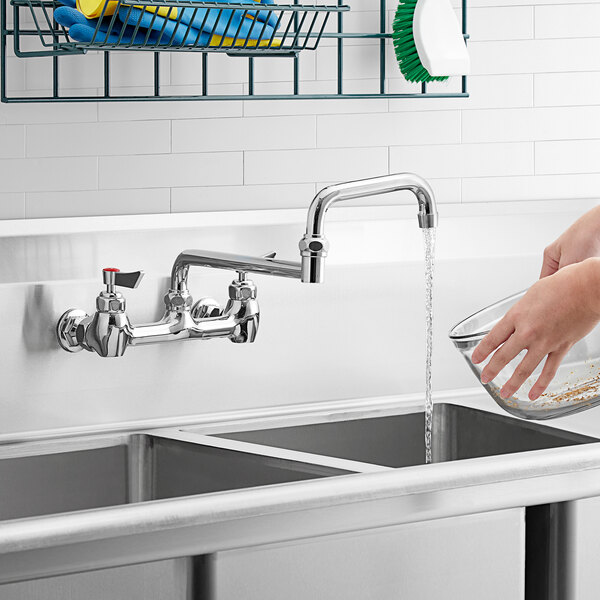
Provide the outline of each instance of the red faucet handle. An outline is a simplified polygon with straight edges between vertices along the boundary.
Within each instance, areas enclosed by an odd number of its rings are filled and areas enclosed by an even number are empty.
[[[114,268],[103,268],[103,281],[108,287],[108,291],[112,291],[113,286],[118,286],[130,288],[137,288],[144,275],[144,271],[125,272],[121,272],[120,269]]]

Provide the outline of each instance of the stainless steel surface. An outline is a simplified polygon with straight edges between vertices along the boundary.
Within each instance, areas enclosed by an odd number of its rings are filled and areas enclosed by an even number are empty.
[[[595,600],[598,596],[599,579],[597,557],[600,550],[600,498],[596,497],[558,504],[553,507],[554,511],[549,515],[546,523],[553,538],[550,572],[543,573],[549,592],[546,596],[547,600]]]
[[[105,507],[137,502],[209,493],[316,478],[328,475],[348,473],[342,460],[336,465],[303,463],[281,455],[246,452],[243,443],[234,448],[202,442],[202,437],[195,435],[167,437],[166,432],[162,435],[137,434],[94,440],[69,440],[25,445],[19,448],[0,448],[0,521]]]
[[[324,222],[327,211],[333,204],[344,201],[394,192],[402,190],[410,190],[416,197],[419,206],[418,221],[420,228],[429,228],[437,226],[437,210],[434,195],[428,183],[418,175],[410,173],[400,173],[333,185],[321,190],[313,200],[309,208],[307,219],[306,232],[299,244],[301,256],[302,270],[302,281],[306,283],[321,283],[323,279],[324,262],[330,245],[324,236]]]
[[[296,481],[279,485],[241,489],[160,500],[0,522],[0,583],[222,551],[226,550],[423,521],[600,495],[600,443],[579,443],[591,440],[530,423],[517,423],[524,433],[518,436],[520,447],[511,446],[513,453],[471,459],[473,444],[467,441],[473,430],[457,428],[457,437],[467,444],[452,451],[464,459],[397,469],[381,467],[376,471],[305,481],[295,472]],[[302,473],[328,474],[358,470],[360,462],[311,454],[302,461],[299,452],[170,430],[170,441],[163,442],[165,476],[157,487],[149,484],[148,459],[133,461],[141,466],[132,472],[128,489],[137,489],[137,500],[153,497],[156,489],[163,495],[210,490],[192,468],[191,476],[196,478],[191,483],[173,474],[176,457],[170,445],[193,438],[204,446],[234,452],[242,450],[260,464],[268,457],[300,463]],[[491,448],[495,452],[506,450],[499,439],[511,431],[501,427]],[[481,445],[493,432],[493,421],[484,421]],[[29,444],[1,449],[12,457]],[[344,410],[340,408],[329,420],[344,420]],[[263,428],[277,426],[276,417],[263,423]],[[135,450],[143,455],[149,451],[145,443]],[[459,416],[459,423],[471,426],[469,419]],[[154,432],[154,437],[165,438],[167,433]],[[38,450],[44,454],[44,443],[38,442]],[[546,449],[515,452],[539,447]],[[216,490],[224,485],[217,479]]]
[[[182,558],[114,568],[1,585],[0,596],[3,600],[187,600],[196,599],[190,565],[190,559]]]
[[[274,277],[258,277],[261,311],[259,343],[247,349],[225,343],[196,343],[147,345],[142,349],[128,350],[122,359],[98,361],[97,355],[83,351],[74,356],[58,347],[53,329],[61,314],[69,307],[82,307],[89,314],[101,285],[98,276],[103,265],[151,266],[138,290],[121,290],[127,298],[127,312],[133,324],[157,322],[164,314],[163,298],[173,260],[183,247],[201,247],[260,255],[266,246],[281,249],[283,258],[295,259],[305,223],[306,210],[291,225],[271,226],[191,227],[195,223],[215,223],[217,215],[178,217],[191,223],[189,229],[161,230],[158,221],[153,231],[130,231],[140,226],[139,218],[128,219],[129,231],[0,239],[0,304],[12,307],[11,318],[0,322],[0,335],[3,341],[0,399],[1,440],[43,435],[52,430],[135,428],[140,421],[172,423],[224,418],[223,412],[290,405],[416,393],[422,389],[421,352],[415,352],[412,344],[398,344],[398,339],[422,340],[422,320],[405,317],[422,311],[422,235],[412,221],[412,206],[386,207],[388,220],[373,221],[363,208],[341,207],[328,213],[327,234],[336,252],[328,262],[328,285],[317,288]],[[472,249],[471,230],[478,230],[477,242],[485,256],[464,261],[462,252],[443,259],[436,268],[437,296],[447,300],[436,307],[434,391],[472,387],[473,377],[447,339],[446,323],[456,322],[463,315],[496,299],[499,285],[521,288],[540,271],[536,255],[490,258],[491,232],[483,233],[487,219],[469,220],[457,228],[457,219],[448,219],[438,233],[441,248],[455,248],[455,243]],[[228,272],[212,269],[196,269],[189,283],[195,299],[212,295],[223,303],[227,296]],[[377,297],[378,310],[369,312],[369,328],[346,327]],[[493,233],[520,231],[519,220],[496,217]],[[474,271],[479,272],[478,287],[463,295],[455,293],[457,282],[470,282]],[[532,238],[522,235],[510,252],[521,253],[523,239],[532,245],[542,236],[538,230]],[[244,387],[244,395],[234,395],[222,382],[228,378]],[[343,224],[337,220],[356,210],[363,220]],[[286,357],[282,368],[271,369],[269,379],[261,376],[266,365],[280,365],[282,355]],[[540,215],[544,232],[551,231],[551,215]],[[198,387],[198,366],[202,364],[202,386],[197,395],[188,392]],[[494,280],[496,269],[505,269],[508,279]],[[332,371],[344,369],[345,377],[331,377]],[[285,331],[293,331],[294,345],[282,331],[282,323]],[[253,213],[254,222],[264,222],[265,216]],[[93,385],[102,369],[102,386]],[[365,361],[364,348],[369,348],[370,361]],[[57,227],[55,219],[47,227]]]
[[[38,517],[46,514],[86,510],[188,495],[209,493],[258,485],[270,485],[309,478],[348,473],[345,461],[317,459],[314,464],[304,463],[291,453],[257,453],[255,448],[236,442],[214,443],[200,436],[171,430],[159,433],[70,439],[30,443],[0,448],[0,520]],[[1,600],[55,600],[59,598],[85,598],[89,600],[104,600],[108,597],[147,600],[184,600],[198,597],[204,585],[203,561],[187,557],[89,572],[84,572],[2,585],[0,591]],[[81,560],[90,560],[84,552]]]
[[[425,453],[423,434],[425,417],[421,411],[408,414],[351,420],[220,434],[221,437],[265,445],[397,468],[423,464]],[[433,433],[434,462],[441,462],[517,453],[591,443],[597,441],[593,438],[474,409],[450,404],[436,404],[434,408]]]
[[[213,598],[220,600],[306,600],[316,598],[325,600],[480,600],[524,600],[525,524],[524,509],[514,509],[484,513],[337,535],[320,537],[300,542],[272,544],[221,552],[208,556],[206,576],[212,583]]]

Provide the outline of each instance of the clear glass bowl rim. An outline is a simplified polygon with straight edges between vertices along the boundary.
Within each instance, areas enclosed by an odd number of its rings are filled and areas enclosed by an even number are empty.
[[[506,304],[512,304],[526,293],[527,290],[522,290],[519,292],[515,293],[496,302],[470,315],[455,325],[448,334],[450,339],[454,342],[464,342],[479,341],[489,333],[490,329],[482,329],[463,334],[457,334],[457,330],[463,330],[468,327],[469,321],[479,318],[485,313],[500,309]],[[506,312],[506,310],[498,313],[497,318],[501,318]]]

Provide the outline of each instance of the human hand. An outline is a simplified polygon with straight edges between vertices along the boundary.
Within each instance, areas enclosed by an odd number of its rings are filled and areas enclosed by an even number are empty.
[[[565,266],[583,261],[588,258],[600,256],[600,205],[587,212],[574,223],[556,240],[544,249],[543,263],[540,278],[547,277]]]
[[[507,364],[523,350],[528,351],[500,392],[501,398],[508,398],[516,392],[546,356],[547,357],[541,373],[529,393],[530,400],[535,400],[543,393],[552,380],[564,356],[574,344],[590,332],[600,320],[600,258],[592,258],[565,267],[556,272],[537,281],[480,342],[473,352],[472,359],[473,364],[481,363],[493,352],[493,356],[481,373],[481,381],[485,384],[493,380]]]

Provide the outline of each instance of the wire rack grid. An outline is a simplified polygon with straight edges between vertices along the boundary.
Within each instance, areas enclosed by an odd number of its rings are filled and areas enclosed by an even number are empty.
[[[463,75],[458,91],[429,90],[427,84],[421,84],[418,90],[391,92],[386,77],[386,56],[393,35],[387,31],[387,0],[378,1],[379,31],[360,33],[344,32],[343,17],[350,8],[340,0],[334,5],[302,4],[297,0],[292,4],[256,4],[260,0],[233,3],[191,0],[114,0],[104,3],[98,18],[75,35],[75,30],[60,23],[54,13],[63,4],[56,0],[0,0],[0,98],[5,103],[189,100],[264,100],[352,98],[428,98],[467,97],[467,78]],[[111,54],[124,51],[153,53],[152,81],[140,93],[114,94],[111,88]],[[52,89],[45,95],[8,93],[8,47],[18,59],[52,57]],[[102,52],[103,60],[103,86],[86,94],[69,95],[62,92],[59,74],[62,57],[84,55],[90,51]],[[307,92],[301,89],[300,54],[306,51],[316,51],[323,39],[333,40],[336,56],[335,90],[327,93]],[[199,93],[163,93],[161,82],[161,55],[166,52],[197,53],[200,61],[201,81]],[[344,74],[346,42],[364,40],[378,45],[378,59],[373,66],[373,79],[377,79],[377,92],[347,92]],[[212,92],[210,84],[209,56],[216,53],[226,54],[234,60],[248,60],[245,93],[222,94]],[[274,94],[256,93],[255,65],[263,57],[280,57],[291,62],[291,92]],[[465,42],[468,38],[466,0],[462,0],[462,29]],[[333,27],[327,27],[330,17],[334,19]],[[12,24],[7,20],[11,10]]]

